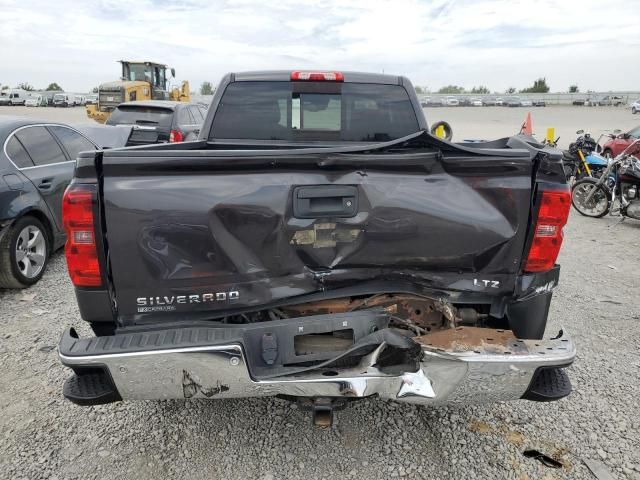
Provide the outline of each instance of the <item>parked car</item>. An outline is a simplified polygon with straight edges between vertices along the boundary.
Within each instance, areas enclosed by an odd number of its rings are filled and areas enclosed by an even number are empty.
[[[625,132],[614,136],[604,143],[602,148],[603,156],[610,158],[614,158],[627,148],[631,143],[640,138],[640,126]]]
[[[424,108],[430,106],[431,101],[431,97],[422,97],[420,100],[420,106]]]
[[[128,125],[132,126],[131,136],[127,144],[131,146],[158,143],[171,143],[195,140],[197,137],[206,114],[206,108],[197,103],[193,103],[151,100],[128,102],[118,105],[106,122],[107,125]]]
[[[53,106],[53,101],[54,95],[58,92],[54,91],[44,91],[40,93],[43,97],[44,101],[46,102],[44,106]]]
[[[25,105],[25,103],[30,94],[27,91],[19,89],[12,89],[3,91],[2,92],[2,96],[0,96],[0,105],[7,105],[11,106],[20,105]]]
[[[73,94],[63,93],[56,93],[53,97],[53,107],[69,107],[75,105],[75,97]]]
[[[485,106],[496,106],[497,104],[497,102],[496,97],[490,96],[488,97],[484,97],[482,100],[482,105]]]
[[[631,110],[632,114],[636,114],[636,113],[640,112],[640,99],[637,100],[631,104]]]
[[[33,107],[46,106],[47,102],[46,98],[39,94],[37,95],[33,95],[26,99],[25,104],[25,106],[29,107]]]
[[[308,406],[317,425],[330,426],[333,411],[351,400],[376,396],[395,401],[434,405],[522,399],[552,401],[570,394],[570,381],[563,368],[572,363],[576,350],[567,332],[542,340],[560,268],[556,263],[572,199],[562,171],[562,153],[516,136],[498,141],[446,145],[429,133],[422,108],[411,82],[405,77],[366,73],[265,71],[224,75],[196,142],[81,153],[82,166],[65,194],[66,258],[81,315],[96,335],[80,337],[71,327],[64,332],[57,350],[62,363],[73,370],[62,389],[66,398],[83,406],[138,399],[218,399],[276,395]]]
[[[481,99],[479,98],[472,98],[469,100],[470,106],[483,106],[483,103]]]
[[[459,106],[461,101],[457,98],[452,96],[446,96],[443,101],[443,105],[448,106]]]
[[[86,97],[83,95],[74,95],[74,106],[82,106],[86,105]]]
[[[598,102],[597,102],[599,106],[619,106],[624,104],[624,100],[623,97],[615,95],[607,95],[598,100]]]
[[[98,103],[98,95],[96,94],[91,94],[86,96],[86,105],[92,104],[97,105]]]
[[[520,98],[520,106],[525,107],[529,107],[533,106],[533,102],[530,100],[526,98]]]
[[[115,143],[105,140],[98,144],[80,131],[68,125],[44,122],[30,119],[2,116],[0,120],[0,144],[5,146],[0,152],[0,288],[22,288],[36,283],[45,271],[51,253],[63,244],[65,237],[62,220],[62,196],[73,175],[76,157],[82,150],[93,150],[101,146],[123,146],[125,141],[121,139]],[[100,126],[103,130],[108,127]]]
[[[496,106],[504,106],[505,103],[503,98],[501,97],[496,97],[495,102],[496,102]]]
[[[531,101],[534,107],[546,107],[546,101],[541,99],[536,99]]]
[[[510,96],[512,97],[506,97],[504,101],[504,104],[508,107],[518,107],[522,106],[522,101],[520,97],[514,96]]]

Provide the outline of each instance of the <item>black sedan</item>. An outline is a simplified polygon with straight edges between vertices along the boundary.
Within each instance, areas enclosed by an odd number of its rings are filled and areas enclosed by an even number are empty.
[[[161,143],[170,143],[188,141],[197,139],[200,129],[206,115],[206,108],[203,104],[169,101],[150,100],[148,101],[137,101],[122,103],[112,112],[105,124],[110,125],[124,125],[131,126],[132,130],[127,146]]]
[[[62,196],[73,175],[75,160],[79,152],[104,147],[123,146],[129,130],[111,128],[104,133],[108,127],[101,126],[101,141],[68,125],[11,117],[0,117],[0,145],[4,145],[0,153],[0,288],[24,288],[37,282],[44,273],[51,253],[64,244],[65,237],[62,221]]]

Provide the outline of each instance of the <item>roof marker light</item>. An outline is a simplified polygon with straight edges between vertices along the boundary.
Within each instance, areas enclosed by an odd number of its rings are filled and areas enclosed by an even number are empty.
[[[308,71],[293,71],[291,74],[291,81],[327,81],[344,82],[344,77],[341,72],[330,72]]]

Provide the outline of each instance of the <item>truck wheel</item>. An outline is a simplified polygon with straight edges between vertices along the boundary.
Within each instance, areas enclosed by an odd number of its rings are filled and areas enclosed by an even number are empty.
[[[45,227],[37,218],[26,216],[21,218],[10,227],[0,240],[0,288],[24,288],[36,283],[43,275],[49,259],[50,243]]]

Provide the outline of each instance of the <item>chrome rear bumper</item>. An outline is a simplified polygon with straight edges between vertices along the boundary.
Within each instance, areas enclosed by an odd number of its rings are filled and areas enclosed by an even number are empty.
[[[119,396],[125,400],[212,398],[234,398],[284,395],[296,397],[336,397],[361,398],[376,395],[382,398],[420,404],[469,404],[519,399],[526,393],[538,368],[570,366],[575,356],[575,346],[566,332],[561,331],[556,338],[545,340],[516,340],[511,332],[467,327],[455,329],[415,339],[421,345],[422,353],[418,371],[387,375],[375,367],[377,356],[384,347],[384,343],[353,368],[328,369],[266,380],[257,380],[250,374],[243,346],[239,343],[148,349],[149,345],[139,345],[139,351],[117,351],[130,340],[118,336],[79,340],[67,330],[60,345],[60,360],[78,373],[97,368],[108,372]],[[496,338],[487,338],[494,331]]]

